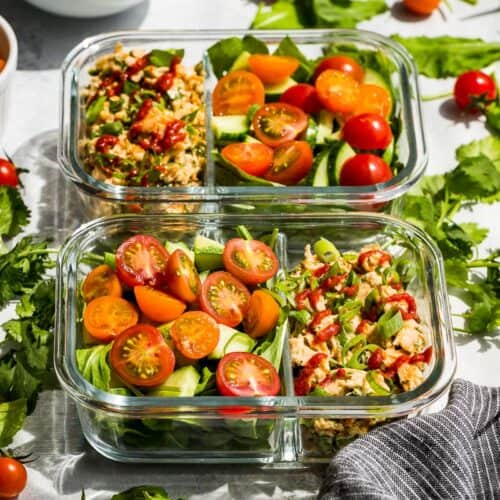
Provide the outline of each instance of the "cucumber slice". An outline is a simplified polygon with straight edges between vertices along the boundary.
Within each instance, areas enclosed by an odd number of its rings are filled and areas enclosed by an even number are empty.
[[[391,141],[391,142],[384,152],[382,156],[382,159],[389,165],[391,165],[391,163],[394,157],[394,145],[395,147],[394,141],[394,137]]]
[[[166,241],[164,245],[170,255],[171,254],[176,250],[178,249],[182,250],[186,253],[193,263],[194,261],[194,253],[186,244],[182,242],[178,242]]]
[[[317,187],[329,187],[328,170],[328,159],[329,153],[328,149],[327,149],[320,152],[316,157],[313,166],[312,186]]]
[[[265,85],[266,102],[279,100],[282,94],[291,87],[297,84],[296,80],[289,78],[286,80],[278,84],[270,85]]]
[[[246,115],[232,115],[228,116],[212,116],[212,129],[217,143],[218,142],[237,142],[242,140],[249,131],[249,123]]]
[[[370,68],[365,68],[364,72],[363,83],[378,85],[386,90],[391,98],[391,104],[389,112],[387,116],[388,120],[391,115],[394,107],[393,95],[391,87],[388,81],[379,73]]]
[[[247,51],[243,51],[235,60],[229,70],[229,72],[240,70],[248,70],[249,68],[248,60],[251,55],[251,53]]]
[[[325,110],[321,110],[319,114],[318,127],[318,131],[316,139],[316,144],[324,144],[335,141],[340,139],[340,129],[334,132],[335,122],[335,115],[329,111]]]
[[[308,125],[305,134],[305,139],[313,149],[317,142],[318,130],[318,125],[314,119],[310,116],[309,115],[308,121]]]
[[[262,144],[262,142],[250,135],[246,135],[243,141],[243,142],[248,143],[257,143]]]
[[[185,366],[174,371],[167,379],[167,380],[153,390],[148,393],[148,396],[165,397],[189,397],[195,395],[196,387],[200,379],[200,373],[192,366]]]
[[[255,347],[256,341],[246,334],[241,332],[237,332],[237,333],[233,335],[225,347],[224,354],[227,354],[233,352],[251,352],[254,347]]]
[[[200,271],[223,269],[222,256],[224,248],[225,246],[211,239],[205,237],[201,235],[196,235],[193,246],[194,256],[194,260],[196,267]]]
[[[208,359],[212,359],[213,360],[222,358],[225,353],[226,347],[232,338],[236,335],[242,333],[237,330],[222,324],[219,324],[219,339],[216,348],[208,355]]]
[[[334,163],[334,170],[333,174],[334,180],[336,185],[339,185],[340,181],[340,176],[341,170],[345,162],[349,159],[356,155],[355,151],[350,147],[348,143],[343,143],[339,149]]]

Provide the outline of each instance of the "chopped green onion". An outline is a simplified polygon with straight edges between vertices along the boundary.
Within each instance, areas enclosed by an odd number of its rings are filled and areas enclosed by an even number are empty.
[[[122,122],[118,121],[114,121],[116,122],[110,122],[103,125],[102,125],[100,130],[102,135],[103,134],[107,134],[111,135],[116,136],[120,135],[123,130],[123,126]]]
[[[364,335],[360,334],[358,335],[357,335],[347,342],[345,344],[342,349],[342,359],[344,364],[346,363],[345,359],[348,352],[351,348],[361,343],[363,347],[366,343],[366,338]]]
[[[367,351],[369,352],[373,352],[379,348],[379,346],[375,344],[369,344],[359,348],[353,352],[352,356],[347,366],[354,369],[365,370],[367,367],[366,363],[361,363],[360,358],[363,353]]]
[[[376,395],[382,395],[386,396],[392,394],[388,391],[383,387],[376,382],[374,378],[374,374],[377,370],[372,370],[367,373],[366,379],[368,383]]]
[[[319,257],[321,261],[327,263],[340,259],[341,255],[339,251],[333,243],[325,238],[321,237],[319,240],[314,243],[314,250],[315,254]]]
[[[107,99],[106,96],[100,96],[91,103],[86,112],[86,121],[88,125],[92,124],[98,119],[101,112]]]
[[[398,309],[392,309],[385,312],[379,319],[377,323],[377,334],[381,336],[384,339],[388,339],[392,337],[402,328],[403,324],[403,319],[401,313]]]
[[[247,240],[253,240],[253,238],[251,234],[247,228],[243,225],[238,225],[236,228],[236,230],[239,236],[244,239]]]

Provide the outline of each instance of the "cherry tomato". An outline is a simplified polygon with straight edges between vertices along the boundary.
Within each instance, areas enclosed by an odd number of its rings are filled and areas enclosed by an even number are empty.
[[[392,99],[388,91],[379,85],[371,84],[361,84],[359,87],[358,99],[351,113],[347,113],[352,116],[368,113],[377,114],[383,117],[387,117],[391,111],[392,103]]]
[[[274,156],[273,163],[270,169],[264,174],[264,178],[270,181],[280,183],[286,185],[292,185],[296,184],[300,181],[308,174],[312,167],[313,161],[313,153],[310,145],[305,141],[289,141],[276,148]]]
[[[133,305],[121,297],[103,296],[95,299],[88,303],[84,309],[83,318],[84,325],[89,334],[94,338],[103,342],[108,342],[125,330],[138,322],[138,313]]]
[[[222,156],[228,161],[250,175],[260,176],[271,166],[273,158],[273,149],[266,145],[261,143],[233,143],[224,147],[221,152]]]
[[[271,248],[263,242],[256,240],[247,240],[239,238],[228,240],[224,248],[222,260],[225,268],[233,275],[247,285],[254,285],[262,283],[266,281],[275,275],[278,269],[278,260],[275,254]]]
[[[311,114],[318,113],[321,109],[321,105],[319,101],[315,87],[309,84],[304,83],[300,83],[287,89],[280,97],[280,102],[288,103],[301,109],[306,113]]]
[[[348,113],[352,112],[356,106],[359,94],[359,83],[349,75],[341,71],[328,69],[320,74],[316,80],[315,85],[320,102],[329,110],[333,112]]]
[[[383,159],[373,154],[358,154],[347,160],[342,167],[340,174],[340,185],[345,186],[363,186],[386,182],[393,177],[391,169]]]
[[[295,57],[261,54],[253,54],[248,59],[248,64],[252,72],[259,77],[264,84],[277,84],[286,80],[295,72],[299,65],[299,61]]]
[[[406,8],[413,13],[420,15],[428,15],[432,13],[438,6],[441,0],[403,0],[403,3]]]
[[[116,251],[116,266],[118,276],[122,282],[131,287],[141,285],[158,286],[162,284],[166,281],[166,270],[169,254],[161,243],[155,237],[144,235],[135,235],[124,241]]]
[[[322,59],[316,68],[314,74],[314,81],[323,72],[328,69],[340,71],[350,76],[358,82],[362,82],[364,74],[364,71],[362,67],[357,61],[350,57],[339,55],[337,56],[333,56]]]
[[[262,142],[272,147],[277,147],[286,142],[295,138],[306,129],[308,121],[307,115],[299,108],[286,103],[270,103],[263,106],[256,112],[253,118],[253,126],[256,137]]]
[[[0,457],[0,498],[5,499],[17,497],[25,488],[27,481],[27,472],[25,467],[22,463],[15,459],[10,457]]]
[[[17,187],[19,183],[16,171],[16,167],[10,162],[5,159],[0,158],[0,185],[5,185],[13,187]]]
[[[86,277],[82,286],[82,295],[85,302],[89,302],[98,297],[106,295],[120,297],[122,296],[122,286],[115,272],[110,266],[103,264],[93,269]]]
[[[165,292],[146,286],[135,286],[134,293],[138,305],[143,314],[147,316],[150,320],[161,323],[165,323],[173,320],[180,316],[186,309],[186,304],[177,298]]]
[[[168,287],[171,292],[177,297],[187,303],[196,302],[201,286],[200,278],[194,264],[185,252],[181,249],[176,249],[169,258],[166,271]]]
[[[244,330],[251,338],[258,338],[263,336],[270,332],[275,326],[278,320],[280,312],[280,307],[272,295],[264,290],[257,289],[252,293],[248,310],[243,321]]]
[[[254,104],[263,105],[265,101],[265,92],[263,84],[259,78],[252,73],[246,71],[241,70],[231,72],[219,80],[213,92],[213,111],[215,115],[229,115],[246,114],[249,108]]]
[[[178,351],[184,356],[189,359],[200,359],[211,353],[217,345],[219,338],[219,328],[216,322],[211,316],[204,312],[200,311],[190,311],[181,315],[173,324],[171,330],[171,335]]]
[[[232,327],[237,326],[243,319],[249,307],[250,293],[244,284],[228,272],[218,271],[209,275],[202,285],[202,289],[200,299],[200,308],[215,319],[219,323]]]
[[[480,71],[471,71],[461,74],[454,85],[454,98],[457,105],[460,109],[466,109],[472,111],[476,111],[480,109],[478,105],[487,103],[494,100],[497,94],[496,85],[494,79],[488,75]]]
[[[384,149],[388,147],[392,139],[392,132],[390,127],[386,120],[380,116],[375,114],[365,113],[366,114],[357,115],[349,119],[345,124],[342,131],[344,140],[349,143],[352,148],[366,150]]]
[[[148,324],[138,324],[121,333],[115,340],[110,352],[110,364],[114,371],[127,383],[141,387],[152,387],[160,384],[165,381],[174,370],[175,362],[175,356],[158,329]]]
[[[252,353],[234,352],[225,355],[220,361],[217,367],[216,376],[216,382],[219,393],[225,396],[237,396],[241,397],[262,396],[273,396],[279,393],[280,387],[280,380],[277,371],[271,363],[265,359]]]

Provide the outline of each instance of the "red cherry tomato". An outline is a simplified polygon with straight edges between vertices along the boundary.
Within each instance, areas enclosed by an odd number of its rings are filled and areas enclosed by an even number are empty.
[[[318,113],[321,109],[321,105],[319,101],[315,87],[309,84],[304,83],[300,83],[287,89],[280,97],[280,102],[284,102],[302,109],[305,113],[312,114]]]
[[[141,387],[152,387],[163,383],[173,371],[175,364],[175,356],[158,329],[148,324],[138,324],[121,333],[115,340],[110,352],[110,363],[114,371],[127,383]]]
[[[232,327],[237,326],[243,319],[248,309],[250,300],[250,293],[244,284],[230,273],[222,271],[218,271],[209,275],[202,285],[202,289],[200,297],[200,308],[215,319],[219,323]]]
[[[222,156],[228,161],[250,175],[259,176],[265,173],[272,163],[273,157],[273,152],[272,148],[264,144],[255,142],[257,143],[236,143],[230,144],[224,147],[221,152]]]
[[[300,181],[308,174],[312,167],[313,161],[313,153],[310,145],[305,141],[290,141],[283,144],[276,149],[274,155],[273,163],[270,169],[264,174],[264,178],[270,181],[280,183],[286,185],[292,185],[296,184]]]
[[[279,393],[280,387],[280,380],[277,372],[273,365],[265,359],[252,353],[238,352],[234,352],[225,355],[220,361],[217,367],[216,376],[216,380],[218,391],[225,396],[249,397],[256,396],[273,396]]]
[[[116,268],[118,276],[122,282],[131,287],[142,285],[146,285],[156,287],[166,282],[166,272],[169,255],[167,251],[161,243],[154,237],[146,235],[135,235],[124,241],[116,251]]]
[[[253,118],[253,126],[256,137],[265,144],[272,147],[277,147],[288,141],[294,139],[307,128],[308,116],[299,108],[286,103],[272,103],[263,105],[256,113]]]
[[[194,264],[185,252],[180,249],[176,249],[168,259],[166,271],[166,282],[170,291],[178,298],[188,303],[196,302],[201,286],[199,276]]]
[[[239,238],[235,238],[228,241],[225,246],[223,254],[223,262],[225,269],[235,276],[246,285],[256,285],[266,281],[275,275],[278,269],[278,260],[275,254],[271,248],[263,242],[256,240],[247,240]]]
[[[12,187],[16,187],[19,183],[16,171],[16,167],[10,162],[5,159],[0,158],[0,185],[7,185]]]
[[[351,117],[345,124],[342,131],[344,140],[349,143],[352,148],[364,150],[369,150],[384,149],[388,147],[392,139],[392,132],[390,127],[386,120],[380,116],[375,114],[368,113]]]
[[[328,57],[320,61],[314,72],[314,80],[324,71],[328,69],[337,70],[349,75],[357,81],[362,82],[364,74],[364,70],[360,64],[352,58],[347,56],[337,55],[339,56],[334,56]]]
[[[358,154],[347,160],[342,167],[340,174],[340,185],[345,186],[363,186],[386,182],[390,180],[393,176],[391,169],[383,159],[373,154]]]
[[[454,88],[454,96],[457,106],[461,109],[466,109],[472,111],[476,111],[480,109],[480,105],[494,100],[497,94],[496,85],[494,79],[488,75],[480,71],[470,71],[461,75],[456,81]]]
[[[16,459],[9,457],[0,457],[0,498],[5,499],[17,497],[25,488],[27,481],[27,472],[25,466]]]

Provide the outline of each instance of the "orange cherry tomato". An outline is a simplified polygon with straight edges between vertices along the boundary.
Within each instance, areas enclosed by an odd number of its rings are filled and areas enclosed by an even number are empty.
[[[121,297],[109,296],[103,296],[95,299],[88,303],[84,309],[83,318],[84,325],[89,334],[97,340],[104,342],[108,342],[125,330],[138,322],[138,313],[133,305]]]
[[[86,277],[82,286],[82,295],[85,302],[89,302],[98,297],[106,295],[120,297],[122,296],[122,286],[115,272],[110,266],[103,264],[93,269]]]
[[[258,289],[252,293],[248,310],[243,321],[244,331],[253,338],[258,338],[263,336],[270,332],[275,326],[279,318],[280,308],[278,304],[271,294],[263,290]]]
[[[162,291],[146,286],[135,286],[134,293],[138,305],[141,311],[150,319],[156,322],[163,323],[169,322],[180,316],[186,310],[186,304],[177,298]]]
[[[233,164],[248,174],[256,176],[261,176],[271,166],[273,159],[273,149],[262,143],[234,143],[226,146],[222,149],[221,153],[224,159]]]
[[[359,93],[359,83],[351,76],[339,70],[327,69],[320,74],[316,80],[315,84],[320,102],[329,110],[333,112],[348,113],[352,112],[357,104]]]
[[[336,56],[332,56],[322,59],[316,68],[314,74],[314,80],[324,71],[328,69],[337,70],[349,75],[357,81],[362,82],[364,74],[364,71],[362,67],[357,61],[350,57],[341,55]]]
[[[165,381],[174,370],[175,362],[175,356],[158,329],[148,324],[138,324],[121,333],[114,342],[110,352],[110,362],[111,366],[121,379],[130,384],[141,387],[154,387]]]
[[[429,15],[439,6],[440,0],[403,0],[403,3],[406,8],[413,13],[420,15]]]
[[[242,70],[231,72],[219,80],[213,92],[212,101],[214,115],[231,115],[246,114],[248,110],[252,105],[256,104],[260,106],[264,104],[265,100],[265,90],[262,82],[255,74]]]
[[[248,62],[251,71],[260,78],[261,81],[266,84],[278,84],[288,79],[297,69],[299,65],[299,61],[295,57],[261,54],[254,54],[249,57]]]
[[[201,359],[211,353],[216,347],[219,340],[219,328],[216,322],[211,316],[204,312],[200,311],[190,311],[181,315],[173,324],[171,330],[171,336],[178,351],[184,356],[189,359]]]
[[[264,178],[270,181],[280,183],[286,185],[293,185],[298,183],[308,174],[312,167],[313,163],[313,153],[310,145],[305,141],[288,141],[276,148],[272,165],[270,169],[264,174]]]
[[[167,275],[167,282],[169,289],[176,297],[185,302],[191,303],[196,301],[201,287],[199,276],[194,264],[185,252],[181,249],[178,249],[173,252],[168,261],[166,273]]]
[[[359,88],[358,100],[355,106],[349,116],[355,116],[368,113],[372,114],[376,114],[381,116],[387,118],[391,110],[392,100],[390,95],[387,90],[380,86],[373,84],[361,84]]]

